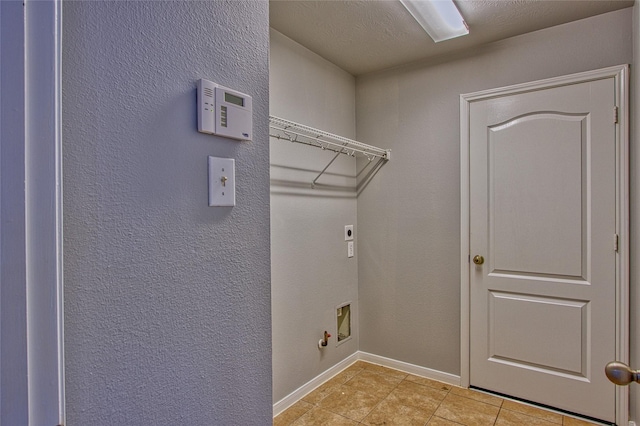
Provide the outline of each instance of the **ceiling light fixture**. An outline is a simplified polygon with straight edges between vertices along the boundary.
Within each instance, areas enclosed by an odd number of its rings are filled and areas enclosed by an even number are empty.
[[[469,34],[469,28],[452,0],[399,0],[424,29],[435,42],[438,42]]]

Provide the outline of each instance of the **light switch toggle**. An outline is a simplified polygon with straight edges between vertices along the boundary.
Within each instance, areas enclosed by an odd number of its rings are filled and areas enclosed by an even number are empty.
[[[222,185],[226,187],[226,183],[228,179],[226,176],[223,176],[221,179]]]

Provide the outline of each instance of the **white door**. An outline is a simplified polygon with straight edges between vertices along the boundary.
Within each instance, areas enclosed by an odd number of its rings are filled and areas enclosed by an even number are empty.
[[[469,105],[469,194],[470,374],[470,385],[611,422],[615,421],[615,387],[606,379],[603,370],[606,363],[616,358],[616,127],[614,113],[616,94],[614,77],[550,88],[542,88],[474,102]]]

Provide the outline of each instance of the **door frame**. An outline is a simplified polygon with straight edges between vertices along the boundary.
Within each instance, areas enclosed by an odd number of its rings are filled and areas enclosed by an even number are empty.
[[[0,1],[0,53],[2,61],[0,109],[2,113],[0,123],[2,167],[0,171],[0,255],[3,261],[0,270],[0,344],[2,351],[0,358],[0,392],[3,396],[0,412],[0,421],[8,424],[61,425],[65,424],[63,309],[62,125],[61,111],[62,29],[62,0]]]
[[[469,116],[471,103],[509,95],[610,78],[614,78],[616,103],[618,108],[618,125],[616,129],[616,232],[619,237],[616,261],[616,360],[629,363],[629,145],[629,125],[628,121],[629,101],[629,65],[620,65],[602,69],[574,74],[460,95],[460,135],[461,239],[460,264],[461,278],[461,386],[469,388],[470,382],[470,202],[470,123]],[[629,391],[627,386],[616,386],[616,424],[621,425],[628,425],[629,407]]]

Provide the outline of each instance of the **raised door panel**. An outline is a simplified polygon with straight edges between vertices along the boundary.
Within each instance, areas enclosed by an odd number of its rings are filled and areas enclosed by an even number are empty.
[[[489,237],[491,267],[492,271],[552,275],[576,278],[584,277],[586,270],[584,263],[586,231],[583,221],[585,155],[583,148],[586,142],[585,134],[585,116],[554,113],[541,113],[519,117],[489,128],[488,138],[489,148],[489,208],[491,233]]]

